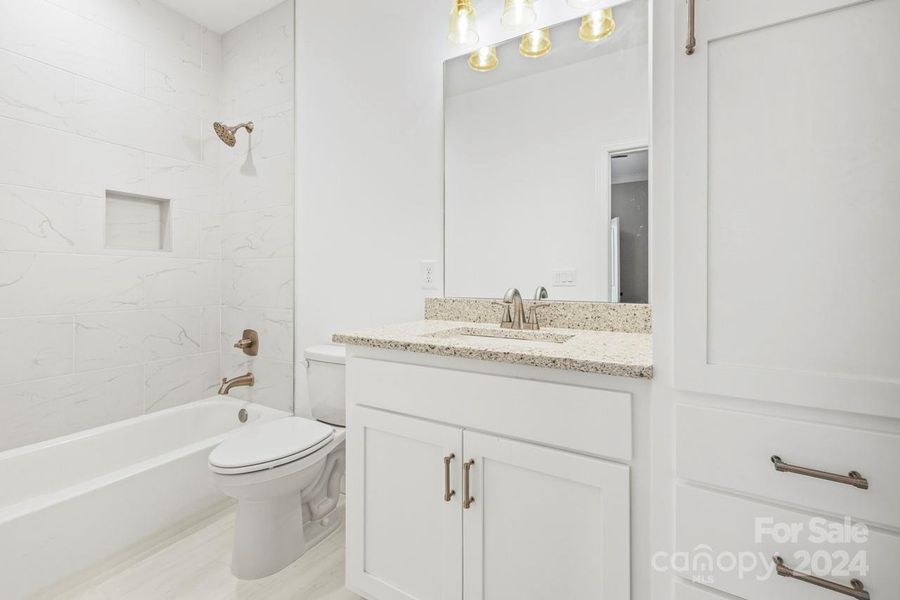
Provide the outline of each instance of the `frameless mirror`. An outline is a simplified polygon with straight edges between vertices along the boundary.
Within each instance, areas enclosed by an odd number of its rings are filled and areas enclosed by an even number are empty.
[[[540,286],[548,288],[550,299],[647,303],[649,295],[648,161],[649,113],[648,5],[646,0],[633,0],[607,11],[601,11],[444,62],[445,130],[445,294],[449,297],[498,297],[511,285],[529,295]]]

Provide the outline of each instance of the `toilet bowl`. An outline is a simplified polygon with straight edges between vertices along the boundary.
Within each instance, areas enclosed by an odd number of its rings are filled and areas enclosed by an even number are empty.
[[[208,460],[214,483],[224,494],[238,500],[231,571],[240,579],[255,579],[270,575],[284,568],[337,528],[341,522],[337,512],[345,461],[344,445],[343,348],[331,346],[309,348],[306,352],[311,403],[314,416],[326,415],[330,423],[295,416],[247,425],[228,437],[212,451]]]

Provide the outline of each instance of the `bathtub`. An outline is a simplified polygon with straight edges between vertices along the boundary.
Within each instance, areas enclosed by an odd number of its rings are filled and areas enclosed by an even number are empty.
[[[241,426],[238,415],[241,408],[248,410],[247,423],[287,416],[285,412],[233,399],[216,397],[0,453],[0,595],[5,600],[27,597],[108,558],[226,499],[214,486],[206,464],[209,452],[231,431]]]

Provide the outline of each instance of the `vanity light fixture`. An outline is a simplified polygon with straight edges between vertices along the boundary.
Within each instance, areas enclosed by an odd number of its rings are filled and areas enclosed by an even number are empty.
[[[505,0],[504,7],[501,18],[501,24],[505,27],[511,29],[520,29],[532,25],[535,21],[537,16],[534,7],[534,0]]]
[[[598,42],[610,36],[615,31],[616,25],[611,8],[607,8],[590,13],[582,18],[578,34],[581,40],[587,42]]]
[[[472,0],[453,0],[453,7],[450,14],[450,22],[448,38],[451,43],[458,46],[467,46],[472,45],[478,42],[479,38],[476,28],[476,12]]]
[[[522,36],[519,49],[522,56],[529,58],[538,58],[546,55],[552,50],[549,28],[544,28],[529,32]]]
[[[469,55],[468,64],[471,69],[478,72],[488,72],[496,69],[499,63],[496,47],[492,46],[485,46]]]

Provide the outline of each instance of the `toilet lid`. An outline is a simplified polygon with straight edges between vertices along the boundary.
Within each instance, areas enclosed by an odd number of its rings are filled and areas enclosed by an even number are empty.
[[[212,451],[209,457],[209,465],[223,469],[239,469],[276,462],[284,464],[288,458],[295,460],[312,453],[334,437],[334,429],[320,422],[299,417],[287,417],[270,421],[259,422],[246,426],[228,437]]]

